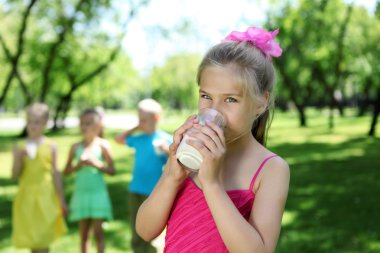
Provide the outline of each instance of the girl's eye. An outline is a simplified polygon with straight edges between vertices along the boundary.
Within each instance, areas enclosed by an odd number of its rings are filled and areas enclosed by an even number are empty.
[[[201,98],[207,99],[211,99],[211,97],[205,94],[201,94]]]
[[[235,98],[229,97],[227,99],[226,97],[226,102],[231,103],[236,103],[237,101]]]

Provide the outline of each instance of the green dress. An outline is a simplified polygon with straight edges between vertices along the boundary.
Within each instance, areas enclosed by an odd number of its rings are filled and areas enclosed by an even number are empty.
[[[69,221],[77,221],[83,219],[112,219],[112,206],[106,185],[103,177],[103,173],[96,168],[91,166],[82,166],[75,174],[75,184],[73,194],[70,203]],[[90,154],[103,162],[101,147],[98,145],[92,147]],[[78,162],[84,150],[83,145],[79,145],[75,152],[75,156]]]

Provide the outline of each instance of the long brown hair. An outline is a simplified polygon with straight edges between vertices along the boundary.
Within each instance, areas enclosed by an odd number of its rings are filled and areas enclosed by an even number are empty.
[[[274,103],[274,99],[272,94],[275,76],[274,68],[270,57],[265,56],[263,53],[249,42],[223,41],[210,49],[206,54],[198,68],[197,81],[199,86],[202,73],[205,68],[211,66],[224,66],[232,64],[236,66],[241,77],[242,83],[246,92],[248,93],[248,97],[252,100],[253,104],[263,99],[264,95],[268,93],[268,105],[262,114],[256,116],[251,129],[251,132],[254,138],[260,143],[265,145],[268,131],[272,117],[271,116],[271,111],[273,111]]]

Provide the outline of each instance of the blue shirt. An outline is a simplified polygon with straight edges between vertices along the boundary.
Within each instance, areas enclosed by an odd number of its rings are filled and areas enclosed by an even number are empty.
[[[163,141],[170,145],[172,142],[172,136],[169,134],[161,130],[159,130],[152,134],[141,133],[134,135],[127,136],[125,141],[127,145],[135,149],[133,174],[131,182],[129,186],[129,191],[135,193],[146,195],[150,194],[160,177],[162,173],[163,167],[167,160],[167,155],[163,153],[156,152],[153,143],[159,141]]]

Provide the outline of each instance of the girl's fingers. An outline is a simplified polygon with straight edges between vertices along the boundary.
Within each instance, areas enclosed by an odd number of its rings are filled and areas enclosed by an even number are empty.
[[[192,146],[196,149],[201,153],[202,157],[206,157],[210,156],[211,152],[211,150],[202,143],[198,141],[190,139],[189,139],[185,142],[191,146]]]
[[[225,145],[224,144],[224,136],[222,130],[219,129],[220,133],[215,132],[217,131],[219,127],[215,125],[213,127],[212,125],[208,126],[204,126],[197,124],[193,126],[195,127],[194,128],[199,131],[197,132],[190,131],[189,134],[190,136],[202,141],[207,148],[212,151],[215,152],[220,149],[224,149]],[[222,137],[221,139],[219,135],[219,133]]]
[[[188,135],[193,138],[197,140],[197,141],[194,142],[200,143],[208,149],[208,150],[213,151],[217,149],[218,148],[216,143],[212,136],[213,134],[215,139],[216,135],[211,133],[212,132],[207,133],[206,134],[207,130],[201,130],[201,128],[199,127],[195,128],[200,131],[189,131]]]
[[[194,123],[199,121],[200,120],[196,118],[196,115],[191,115],[185,122],[185,123],[178,128],[174,133],[173,138],[173,143],[170,145],[169,150],[171,152],[175,151],[177,148],[182,139],[185,132],[192,127]]]
[[[216,132],[219,138],[220,139],[223,146],[224,148],[225,146],[225,138],[223,128],[222,130],[219,126],[212,122],[206,122],[206,125],[212,129]]]

